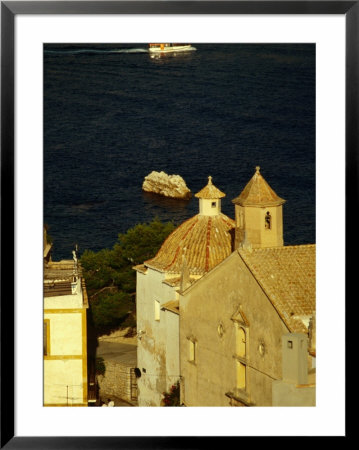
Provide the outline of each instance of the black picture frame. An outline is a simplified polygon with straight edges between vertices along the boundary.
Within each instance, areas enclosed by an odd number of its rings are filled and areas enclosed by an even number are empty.
[[[348,243],[348,236],[354,236],[354,221],[349,220],[349,205],[357,205],[359,136],[357,129],[359,118],[359,1],[200,1],[134,1],[1,1],[1,8],[1,438],[0,447],[8,449],[64,449],[87,448],[91,449],[140,448],[194,448],[216,444],[216,439],[227,439],[222,437],[167,437],[163,436],[151,437],[37,437],[15,436],[14,385],[14,284],[15,280],[14,265],[14,178],[14,28],[15,16],[19,14],[191,14],[300,14],[345,15],[346,25],[346,176],[345,182],[346,192],[346,266],[349,266],[350,257],[355,250],[353,242]],[[346,272],[346,292],[351,291],[350,278]]]

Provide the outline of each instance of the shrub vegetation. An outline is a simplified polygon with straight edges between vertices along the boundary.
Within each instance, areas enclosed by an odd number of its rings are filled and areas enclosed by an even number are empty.
[[[156,218],[149,223],[138,224],[123,234],[118,234],[118,239],[112,249],[103,249],[98,252],[86,250],[81,257],[81,263],[88,293],[93,325],[98,334],[106,334],[116,329],[135,326],[135,306],[136,274],[132,267],[155,256],[163,242],[176,226],[171,222],[164,223]]]

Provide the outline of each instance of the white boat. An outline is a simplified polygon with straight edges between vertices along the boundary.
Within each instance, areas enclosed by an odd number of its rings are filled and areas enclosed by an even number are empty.
[[[173,44],[166,43],[162,44],[149,44],[149,52],[152,53],[157,54],[172,53],[190,51],[196,50],[196,48],[191,46],[191,44]]]

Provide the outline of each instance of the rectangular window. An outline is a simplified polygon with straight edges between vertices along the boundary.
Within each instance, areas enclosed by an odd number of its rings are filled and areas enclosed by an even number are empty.
[[[43,328],[43,354],[44,356],[48,356],[50,353],[50,323],[49,319],[45,319],[44,321]]]
[[[155,300],[155,319],[156,321],[160,321],[160,302],[157,300]]]
[[[195,362],[196,360],[196,342],[190,339],[189,340],[189,361],[191,362]]]
[[[246,386],[246,365],[238,361],[236,362],[237,366],[237,388],[245,390]]]

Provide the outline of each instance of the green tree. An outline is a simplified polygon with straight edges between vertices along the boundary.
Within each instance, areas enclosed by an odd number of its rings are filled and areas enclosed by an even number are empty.
[[[98,332],[107,332],[122,327],[135,326],[135,304],[136,274],[132,267],[155,256],[160,247],[169,234],[176,228],[172,222],[162,223],[157,217],[149,223],[139,224],[130,229],[126,233],[118,235],[118,239],[112,249],[103,249],[98,252],[86,250],[81,257],[81,263],[89,296],[92,321],[95,328]]]
[[[162,223],[157,217],[150,223],[139,224],[129,230],[124,234],[119,234],[117,246],[121,248],[123,256],[135,265],[140,264],[149,259],[155,256],[164,241],[175,228],[174,224],[172,222]]]
[[[84,270],[86,281],[87,289],[89,293],[93,293],[102,288],[111,284],[111,280],[112,280],[110,267],[106,263],[106,259],[107,259],[105,254],[109,250],[102,250],[96,254],[95,252],[86,250],[81,258],[81,263]]]
[[[130,295],[124,292],[116,291],[118,292],[105,292],[95,298],[91,303],[93,324],[97,330],[106,331],[117,328],[122,324],[129,314],[131,314],[133,310],[133,302]]]

